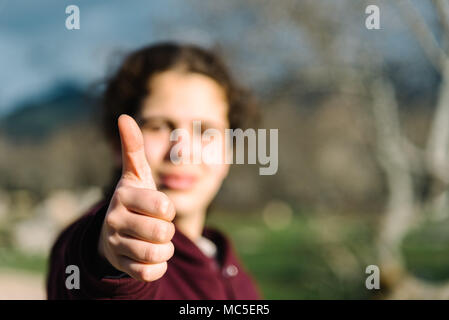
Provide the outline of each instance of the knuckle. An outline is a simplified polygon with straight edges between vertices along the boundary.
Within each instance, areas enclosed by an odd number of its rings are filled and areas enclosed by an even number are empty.
[[[167,262],[164,262],[157,265],[148,266],[144,266],[140,274],[141,277],[144,281],[149,282],[157,280],[163,276],[167,270]]]
[[[105,222],[108,227],[114,230],[116,230],[118,226],[118,220],[114,214],[108,214],[105,218]]]
[[[158,197],[157,195],[155,202],[156,200],[155,206],[157,211],[161,214],[165,216],[167,213],[169,208],[170,202],[170,201],[168,198],[168,196],[161,192],[158,192]]]
[[[175,227],[173,223],[171,222],[170,222],[166,224],[167,226],[168,231],[167,232],[167,241],[170,241],[173,237],[175,233]]]
[[[171,258],[172,257],[173,257],[175,249],[174,245],[170,240],[169,245],[169,254],[167,260]]]
[[[140,280],[145,281],[150,281],[148,280],[149,274],[149,273],[147,269],[148,268],[142,267],[141,270],[138,271],[138,278],[139,276]]]
[[[163,262],[167,260],[166,257],[166,250],[165,246],[163,246],[159,245],[155,250],[154,257],[155,258],[154,262],[159,263]]]
[[[174,219],[175,215],[175,208],[173,203],[167,196],[167,203],[165,209],[166,210],[162,213],[163,215],[163,219],[170,222],[171,221]]]
[[[123,203],[123,199],[125,198],[126,194],[126,187],[122,186],[119,186],[115,191],[115,195],[118,201],[122,203]]]
[[[117,247],[119,245],[119,241],[116,235],[114,234],[110,234],[107,238],[108,243],[110,247]]]
[[[148,246],[146,246],[144,250],[144,260],[147,262],[151,262],[155,261],[156,255],[156,254],[152,247]]]
[[[161,272],[160,277],[162,277],[165,273],[167,270],[168,266],[167,262],[164,262],[160,265],[162,266],[161,268]]]
[[[147,281],[147,282],[155,280],[154,279],[154,275],[150,267],[144,266],[143,266],[141,271],[140,273],[140,277],[141,277],[143,281]]]
[[[155,239],[159,242],[165,242],[167,238],[168,233],[168,229],[166,224],[162,223],[156,223],[154,229],[154,235]]]

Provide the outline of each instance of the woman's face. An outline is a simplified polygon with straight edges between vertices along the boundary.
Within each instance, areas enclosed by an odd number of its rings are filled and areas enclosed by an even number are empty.
[[[212,79],[200,74],[175,71],[166,71],[153,76],[149,84],[150,88],[150,94],[144,101],[139,118],[144,139],[146,156],[151,167],[157,188],[167,194],[174,203],[178,215],[187,215],[204,211],[210,203],[218,191],[229,170],[229,165],[220,160],[218,164],[208,164],[203,161],[199,163],[193,161],[194,157],[201,160],[201,153],[207,145],[221,150],[224,158],[224,130],[229,127],[227,115],[228,107],[224,91],[221,86]],[[212,128],[221,132],[221,137],[210,142],[200,142],[200,148],[192,148],[193,143],[193,121],[201,121],[201,131]],[[170,155],[172,148],[176,143],[179,150],[176,154],[191,162],[176,164],[171,159]],[[170,135],[174,129],[182,129],[186,135],[176,141],[170,141]],[[190,155],[185,151],[190,150]]]

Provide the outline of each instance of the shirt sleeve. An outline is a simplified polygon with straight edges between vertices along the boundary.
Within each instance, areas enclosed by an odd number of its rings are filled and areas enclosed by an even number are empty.
[[[107,210],[107,202],[103,202],[71,225],[62,232],[53,246],[50,256],[49,269],[47,277],[47,299],[137,299],[141,298],[150,299],[157,295],[158,282],[148,283],[140,282],[130,277],[125,273],[116,269],[105,259],[99,255],[97,247],[101,229]],[[76,266],[79,271],[80,283],[79,288],[68,289],[66,285],[67,276],[71,275],[66,272],[68,266]]]

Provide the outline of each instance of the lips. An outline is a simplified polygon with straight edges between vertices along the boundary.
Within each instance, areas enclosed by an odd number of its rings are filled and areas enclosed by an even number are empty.
[[[170,189],[177,190],[187,190],[192,188],[196,180],[195,176],[184,174],[162,174],[164,175],[160,175],[160,182],[162,186]]]

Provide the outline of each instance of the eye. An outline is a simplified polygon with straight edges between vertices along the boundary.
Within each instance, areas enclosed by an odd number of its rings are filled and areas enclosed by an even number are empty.
[[[148,120],[150,121],[146,121],[142,126],[143,131],[144,130],[151,131],[157,132],[155,131],[169,130],[170,128],[170,127],[167,122],[163,121],[154,121]]]

